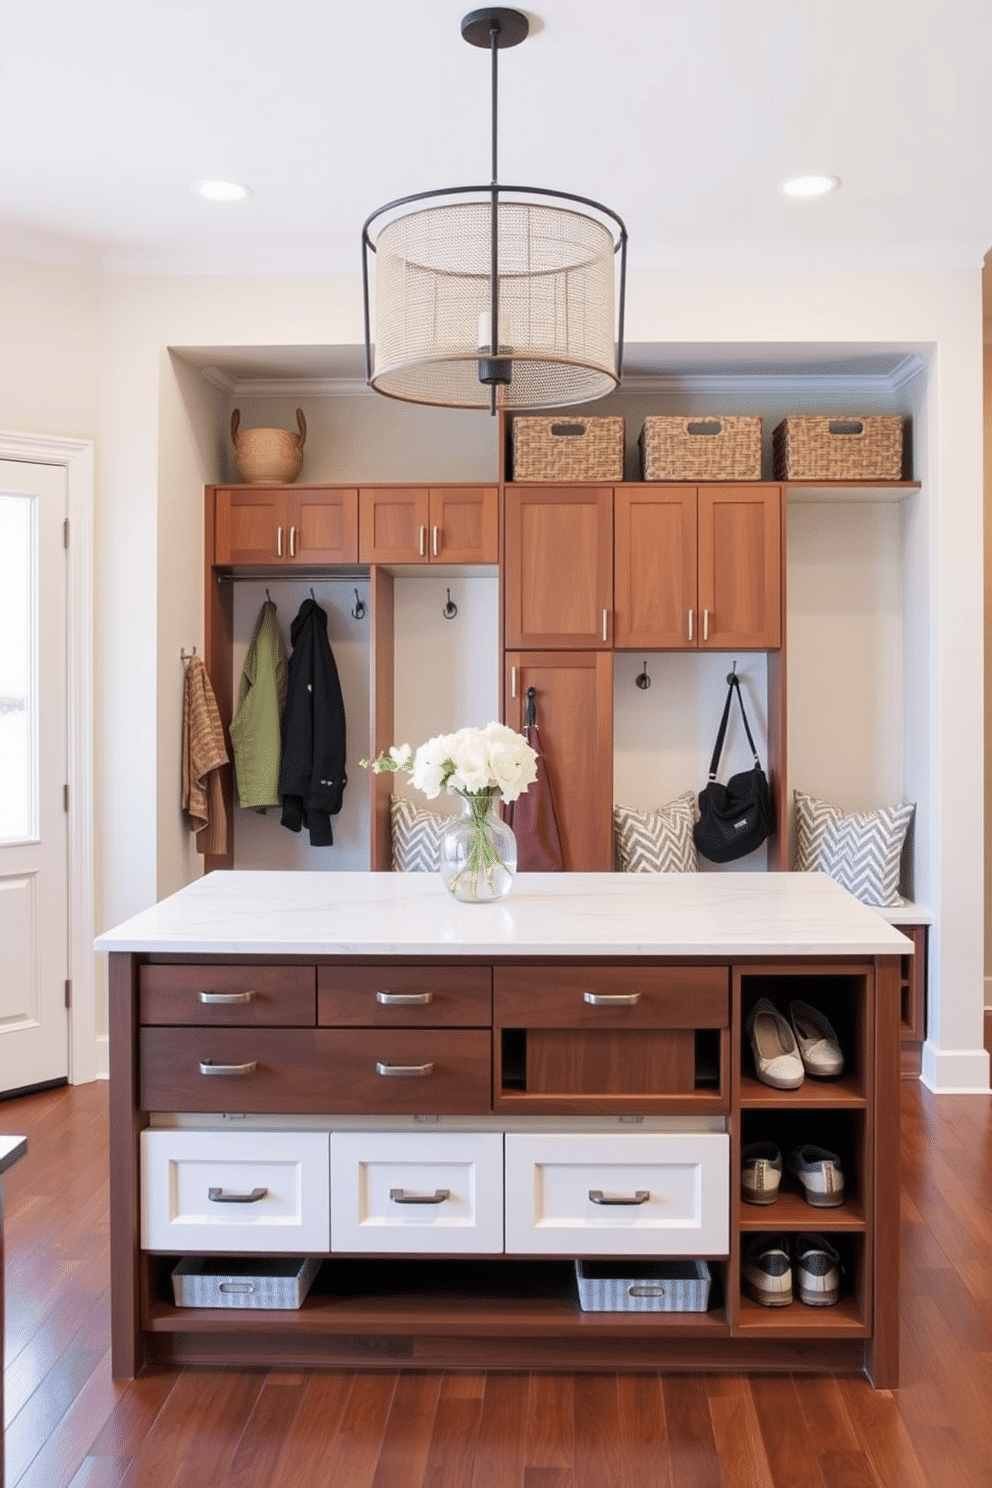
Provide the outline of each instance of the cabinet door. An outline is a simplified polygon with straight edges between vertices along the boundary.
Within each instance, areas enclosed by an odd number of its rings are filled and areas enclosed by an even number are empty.
[[[618,487],[614,494],[615,551],[614,567],[615,645],[619,648],[651,650],[694,647],[696,634],[697,498],[695,486],[650,487]]]
[[[522,647],[596,649],[612,646],[612,487],[540,487],[511,486],[506,489],[505,522],[505,643],[508,648]]]
[[[781,645],[782,565],[782,503],[780,486],[718,486],[698,488],[698,604],[700,615],[699,646],[723,651],[734,647],[761,649],[777,648]]]
[[[428,559],[428,531],[430,523],[429,487],[382,487],[361,489],[359,495],[359,553],[361,563],[426,563]]]
[[[566,871],[611,871],[613,866],[612,827],[612,724],[613,680],[612,653],[603,652],[511,653],[506,654],[506,692],[504,716],[509,726],[519,730],[523,727],[527,688],[535,687],[540,749],[555,807]]]
[[[278,487],[219,488],[216,493],[215,522],[215,563],[237,565],[268,564],[284,560],[288,554],[289,539],[286,489]]]
[[[496,487],[467,486],[463,487],[431,487],[429,495],[430,523],[429,557],[433,563],[473,563],[496,564],[498,560],[498,499]]]
[[[358,559],[358,488],[337,489],[328,487],[293,491],[290,497],[290,511],[289,560],[300,564],[355,564]]]

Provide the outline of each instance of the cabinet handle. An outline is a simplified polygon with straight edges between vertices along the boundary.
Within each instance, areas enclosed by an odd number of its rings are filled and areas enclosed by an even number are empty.
[[[412,994],[397,994],[381,988],[376,993],[377,1002],[386,1006],[402,1006],[427,1005],[432,1002],[434,994],[430,992]]]
[[[241,1064],[217,1064],[209,1060],[199,1061],[199,1071],[202,1075],[217,1076],[245,1076],[254,1073],[257,1068],[257,1062],[253,1061]]]
[[[584,1002],[594,1006],[634,1006],[639,1002],[642,994],[638,992],[627,994],[600,994],[586,990],[583,995]]]
[[[217,1203],[229,1203],[246,1204],[260,1202],[268,1193],[268,1189],[264,1187],[256,1187],[249,1193],[239,1193],[229,1192],[220,1187],[208,1187],[208,1200]]]
[[[604,642],[608,640],[608,610],[604,607],[602,614],[602,638]]]
[[[703,638],[704,642],[708,641],[709,621],[709,611],[704,608],[703,615]]]
[[[432,530],[432,553],[434,557],[437,557],[439,553],[439,528],[435,525]]]
[[[517,669],[515,665],[511,667],[511,698],[515,699],[517,696],[517,688],[516,684],[517,674]]]
[[[277,556],[281,558],[283,555],[283,549],[282,536],[283,530],[281,525],[277,527]]]
[[[420,528],[420,539],[419,548],[420,556],[426,556],[427,550],[427,528],[423,524]]]
[[[254,1000],[257,994],[254,990],[247,990],[239,992],[223,993],[200,990],[199,999],[202,1004],[228,1006],[249,1004]]]
[[[296,534],[297,530],[294,525],[290,527],[289,550],[290,559],[296,557]]]
[[[402,1189],[394,1188],[389,1190],[389,1199],[400,1204],[421,1204],[434,1205],[444,1203],[450,1196],[450,1190],[446,1188],[442,1189],[437,1189],[433,1195],[409,1193]]]
[[[376,1073],[381,1076],[388,1077],[425,1077],[430,1075],[435,1067],[433,1062],[420,1065],[398,1066],[376,1061]]]
[[[590,1200],[597,1205],[615,1205],[638,1206],[648,1202],[650,1195],[649,1190],[638,1190],[631,1196],[615,1194],[607,1195],[601,1190],[590,1190],[588,1195]]]
[[[688,640],[693,642],[694,634],[694,611],[689,608],[688,615]]]

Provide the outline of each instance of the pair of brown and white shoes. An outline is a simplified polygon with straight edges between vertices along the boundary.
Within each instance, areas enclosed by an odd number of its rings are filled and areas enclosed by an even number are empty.
[[[789,1090],[799,1088],[807,1074],[819,1078],[837,1078],[844,1070],[844,1058],[837,1037],[830,1023],[820,1011],[804,1001],[794,1000],[789,1003],[788,1017],[784,1016],[767,997],[761,997],[754,1006],[747,1017],[747,1030],[751,1045],[757,1079],[772,1087]]]
[[[839,1252],[820,1234],[797,1234],[790,1236],[780,1235],[757,1235],[748,1245],[742,1258],[742,1281],[746,1291],[757,1302],[765,1306],[784,1306],[792,1303],[795,1289],[804,1305],[819,1307],[835,1305],[839,1301],[841,1266]]]
[[[787,1171],[801,1184],[806,1202],[818,1208],[838,1207],[844,1200],[844,1175],[839,1156],[825,1148],[808,1143],[794,1148],[785,1165]],[[764,1141],[747,1145],[742,1150],[741,1173],[742,1199],[749,1204],[770,1205],[778,1198],[783,1169],[782,1153],[774,1142]]]

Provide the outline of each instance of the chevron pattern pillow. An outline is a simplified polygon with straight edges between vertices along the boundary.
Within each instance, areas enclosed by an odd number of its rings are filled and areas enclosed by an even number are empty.
[[[451,818],[418,807],[412,800],[393,795],[391,801],[392,868],[396,872],[439,872],[440,834]]]
[[[640,810],[620,805],[614,807],[614,839],[618,868],[624,872],[697,872],[697,854],[693,836],[695,794],[690,791],[655,811]]]
[[[878,907],[895,907],[904,903],[899,891],[902,848],[915,807],[910,804],[851,813],[796,791],[796,849],[794,867],[796,871],[821,871],[832,877],[862,902]]]

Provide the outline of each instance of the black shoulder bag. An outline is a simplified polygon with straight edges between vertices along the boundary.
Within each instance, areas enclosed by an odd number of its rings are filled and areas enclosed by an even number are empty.
[[[761,766],[748,723],[736,672],[728,676],[728,693],[710,765],[708,783],[698,797],[699,819],[694,826],[694,840],[698,851],[711,861],[721,863],[737,859],[752,852],[771,834],[773,823],[770,794],[767,780]],[[715,779],[727,730],[731,701],[736,690],[744,727],[754,760],[753,768],[732,776],[725,786]]]

